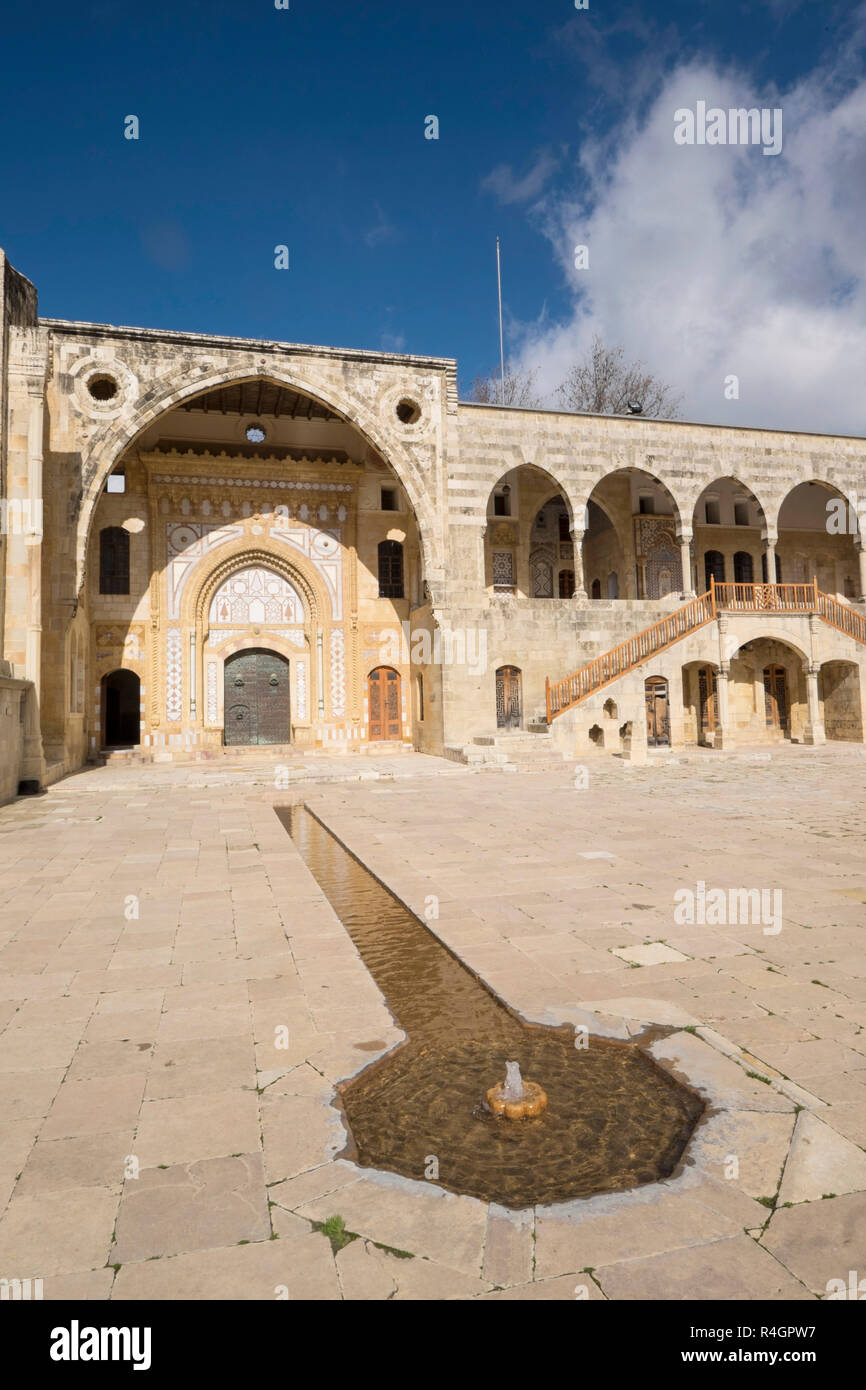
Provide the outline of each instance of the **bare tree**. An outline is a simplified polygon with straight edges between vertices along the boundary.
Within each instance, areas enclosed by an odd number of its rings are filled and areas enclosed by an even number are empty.
[[[639,404],[643,415],[654,417],[678,418],[681,397],[674,395],[670,387],[645,369],[641,362],[626,363],[622,346],[608,349],[597,335],[586,357],[571,368],[555,394],[566,410],[602,414],[630,414],[630,404]]]
[[[509,363],[505,373],[504,386],[499,371],[493,370],[488,375],[476,377],[471,386],[467,399],[474,402],[528,408],[542,408],[543,398],[536,386],[537,369],[527,370],[514,369]]]

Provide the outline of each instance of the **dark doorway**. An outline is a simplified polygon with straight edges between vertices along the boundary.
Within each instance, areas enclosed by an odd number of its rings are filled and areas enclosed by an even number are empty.
[[[649,746],[670,746],[670,732],[668,690],[668,682],[662,677],[653,677],[646,680],[645,685],[646,716],[647,724],[647,742]]]
[[[130,747],[140,744],[140,678],[132,671],[119,669],[105,676],[102,682],[102,706],[104,717],[104,732],[103,747]]]
[[[505,666],[496,670],[496,703],[497,727],[507,729],[520,728],[522,721],[521,698],[521,673],[518,667]]]
[[[224,739],[226,745],[259,745],[286,744],[291,741],[289,663],[284,657],[265,648],[240,651],[227,659],[224,668]]]

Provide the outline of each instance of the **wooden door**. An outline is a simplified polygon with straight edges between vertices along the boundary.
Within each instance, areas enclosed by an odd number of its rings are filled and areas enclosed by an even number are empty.
[[[401,682],[399,673],[391,668],[385,667],[377,667],[369,674],[367,683],[368,701],[368,736],[370,741],[393,740],[400,740],[402,736],[401,699]]]
[[[263,648],[236,653],[224,663],[224,740],[227,745],[262,745],[285,744],[291,742],[289,663],[284,657]]]
[[[646,715],[647,725],[647,741],[649,746],[667,746],[670,742],[669,708],[668,703],[668,685],[666,679],[659,677],[648,678],[645,684]]]
[[[789,727],[789,711],[786,669],[778,665],[769,665],[763,672],[765,699],[766,727],[787,732]]]
[[[521,673],[518,667],[506,666],[496,670],[496,701],[497,727],[507,729],[520,728],[522,721],[521,698]]]
[[[700,732],[705,733],[714,731],[718,726],[717,683],[717,673],[714,667],[700,667],[698,674],[700,718]]]

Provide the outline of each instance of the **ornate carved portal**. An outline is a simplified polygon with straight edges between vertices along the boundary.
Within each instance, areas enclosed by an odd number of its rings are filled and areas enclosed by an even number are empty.
[[[397,740],[401,739],[401,683],[399,673],[390,667],[377,667],[368,675],[368,713],[369,727],[368,736],[370,741]]]
[[[285,744],[291,742],[289,675],[289,662],[279,654],[265,649],[252,649],[237,653],[225,662],[224,675],[225,744],[230,745],[254,745]]]

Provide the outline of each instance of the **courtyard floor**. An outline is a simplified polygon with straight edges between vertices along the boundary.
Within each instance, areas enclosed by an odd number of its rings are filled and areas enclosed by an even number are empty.
[[[45,1298],[442,1299],[813,1299],[866,1266],[866,969],[865,749],[839,745],[654,758],[646,768],[599,756],[575,779],[573,766],[536,775],[478,771],[424,756],[305,758],[276,789],[273,760],[92,769],[0,811],[0,1278],[42,1278]],[[439,915],[429,925],[488,985],[529,1020],[578,1023],[623,1038],[653,1023],[668,1027],[652,1054],[708,1097],[710,1107],[672,1178],[631,1191],[518,1213],[347,1162],[333,1087],[403,1037],[357,952],[272,810],[300,799],[419,916],[435,897]],[[698,887],[782,890],[780,916],[773,925],[676,923],[674,893]],[[338,1214],[356,1238],[337,1253],[315,1225]]]

